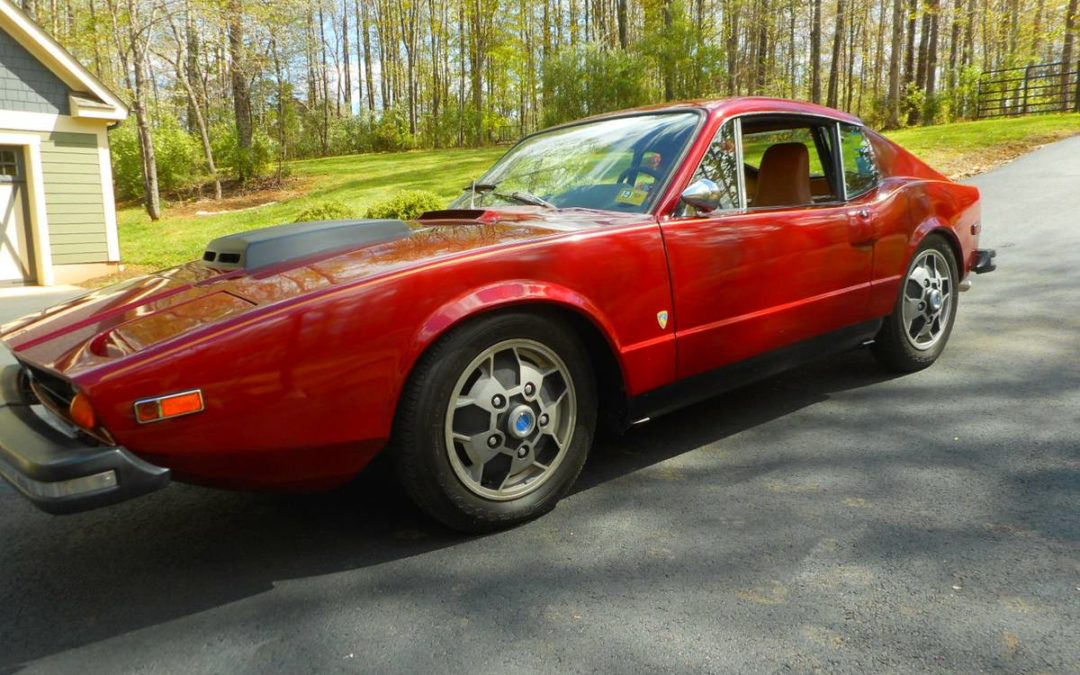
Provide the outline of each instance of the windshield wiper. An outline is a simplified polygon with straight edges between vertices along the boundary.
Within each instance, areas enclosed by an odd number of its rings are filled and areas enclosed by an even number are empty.
[[[524,191],[516,191],[507,195],[495,192],[491,193],[503,199],[509,199],[531,205],[540,206],[546,208],[556,208],[555,205],[540,197]]]
[[[498,184],[492,183],[475,183],[475,182],[465,187],[471,192],[470,206],[474,208],[474,201],[476,194],[489,193],[501,199],[547,208],[557,208],[555,205],[540,197],[524,191],[515,191],[509,194],[496,192]]]

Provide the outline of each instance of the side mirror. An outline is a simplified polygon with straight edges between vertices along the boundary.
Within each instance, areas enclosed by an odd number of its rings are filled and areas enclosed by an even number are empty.
[[[681,200],[686,204],[702,212],[713,212],[721,206],[722,195],[719,186],[712,180],[701,178],[692,183],[681,193]]]

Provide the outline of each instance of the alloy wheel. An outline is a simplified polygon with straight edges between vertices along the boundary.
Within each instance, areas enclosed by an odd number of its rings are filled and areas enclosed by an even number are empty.
[[[536,490],[553,474],[565,455],[574,433],[577,405],[573,381],[565,364],[551,349],[534,340],[516,339],[501,342],[486,349],[467,366],[456,383],[445,417],[445,436],[448,458],[456,476],[469,491],[488,499],[503,501],[519,498]]]

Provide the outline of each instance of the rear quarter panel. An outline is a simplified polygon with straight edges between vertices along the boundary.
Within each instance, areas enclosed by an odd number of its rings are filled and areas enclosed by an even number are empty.
[[[874,249],[873,280],[871,298],[871,313],[880,317],[891,313],[901,281],[914,254],[928,235],[935,233],[947,238],[956,255],[961,279],[968,274],[978,243],[981,213],[979,190],[973,186],[953,182],[907,151],[876,133],[869,131],[869,135],[884,176],[882,191],[893,195],[891,202],[883,211],[877,225],[877,239]]]

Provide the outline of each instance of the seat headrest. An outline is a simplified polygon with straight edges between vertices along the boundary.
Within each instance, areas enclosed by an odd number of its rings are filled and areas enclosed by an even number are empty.
[[[788,206],[812,203],[809,174],[809,154],[806,146],[798,141],[771,145],[766,150],[761,161],[757,183],[757,190],[752,206],[758,207],[769,206]]]

